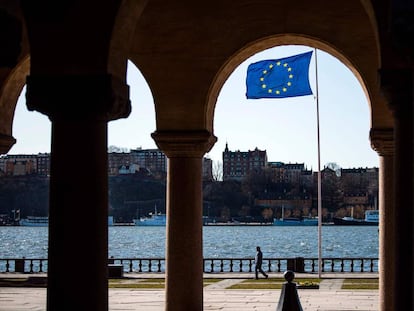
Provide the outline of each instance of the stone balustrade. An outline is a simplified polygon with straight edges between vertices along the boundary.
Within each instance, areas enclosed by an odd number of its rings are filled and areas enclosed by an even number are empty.
[[[355,272],[378,273],[379,258],[361,258],[322,258],[322,272],[329,273],[351,273]],[[281,273],[287,270],[303,273],[314,273],[318,272],[318,258],[310,258],[296,257],[294,258],[264,258],[262,267],[267,272]],[[249,273],[254,272],[254,258],[204,258],[204,273]],[[165,258],[114,258],[112,257],[108,259],[108,265],[122,265],[125,273],[165,273]],[[43,258],[26,258],[14,258],[0,259],[0,273],[46,273],[48,260]],[[82,260],[87,260],[81,257],[75,257],[67,261]]]

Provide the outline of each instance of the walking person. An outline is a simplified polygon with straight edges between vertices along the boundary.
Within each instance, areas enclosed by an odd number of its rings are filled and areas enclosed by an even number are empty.
[[[265,276],[265,278],[268,278],[268,275],[262,270],[262,266],[263,256],[262,252],[259,246],[256,247],[255,265],[255,279],[258,279],[258,272],[259,272]]]

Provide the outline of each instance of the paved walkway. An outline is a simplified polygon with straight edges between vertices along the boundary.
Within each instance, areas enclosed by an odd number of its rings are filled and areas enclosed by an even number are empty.
[[[321,280],[320,289],[299,289],[298,291],[303,310],[310,311],[348,311],[352,310],[367,311],[378,310],[379,295],[377,290],[341,290],[342,278],[329,278]],[[225,289],[229,286],[247,279],[245,274],[235,278],[233,273],[232,278],[228,278],[204,287],[204,310],[241,311],[253,310],[258,311],[275,311],[280,295],[281,290],[243,290]],[[114,311],[163,311],[165,304],[165,291],[149,289],[109,289],[109,310]],[[31,288],[1,287],[0,292],[0,311],[44,311],[46,304],[46,288]]]

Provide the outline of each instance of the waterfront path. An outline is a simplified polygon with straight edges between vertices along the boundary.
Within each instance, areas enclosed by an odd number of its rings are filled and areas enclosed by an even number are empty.
[[[369,311],[378,310],[379,297],[378,290],[342,290],[341,286],[344,278],[371,278],[378,275],[353,274],[324,275],[319,289],[298,289],[299,296],[304,311],[339,311],[352,310]],[[245,311],[249,310],[264,311],[276,310],[281,290],[257,289],[227,289],[232,285],[242,282],[251,277],[251,275],[231,273],[233,274],[207,274],[205,278],[220,278],[220,280],[204,287],[204,310]],[[161,289],[129,289],[110,288],[109,293],[109,311],[163,311],[165,304],[165,291]],[[45,310],[46,302],[46,288],[12,287],[0,287],[0,311],[12,311]],[[144,275],[140,274],[138,278],[156,278],[161,276],[152,274]],[[315,275],[304,274],[306,275],[297,274],[296,278],[309,277],[315,277]],[[281,273],[270,277],[282,277]],[[128,273],[129,278],[134,277]],[[5,278],[1,274],[0,278]]]

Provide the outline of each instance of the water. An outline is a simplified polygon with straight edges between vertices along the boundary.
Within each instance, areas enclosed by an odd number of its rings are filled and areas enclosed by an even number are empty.
[[[318,257],[318,238],[317,227],[285,227],[263,226],[208,226],[203,228],[203,254],[205,258],[250,258],[254,257],[256,246],[261,246],[264,256],[269,258]],[[129,226],[127,227],[109,227],[109,255],[118,258],[165,258],[165,227],[147,227]],[[379,257],[378,227],[338,226],[322,226],[322,257]],[[0,227],[0,258],[47,258],[47,247],[48,227]]]

